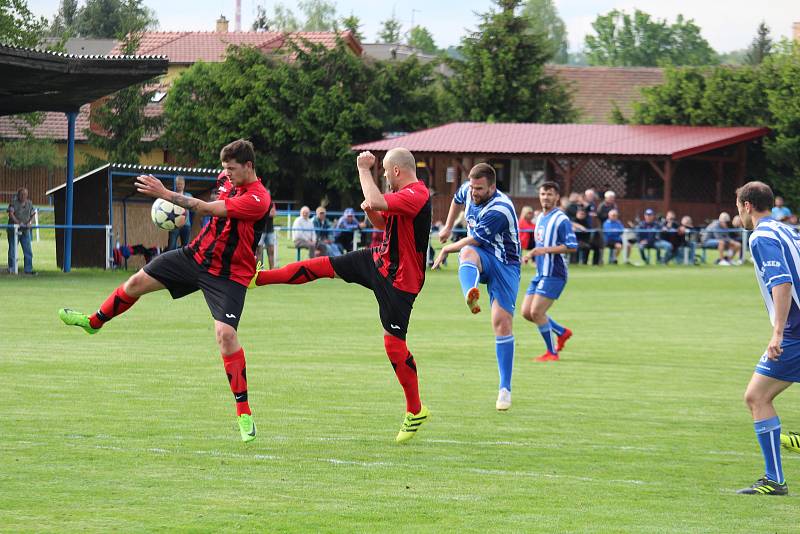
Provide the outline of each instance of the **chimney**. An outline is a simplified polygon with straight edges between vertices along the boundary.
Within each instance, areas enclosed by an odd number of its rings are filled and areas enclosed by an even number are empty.
[[[219,19],[216,22],[216,32],[219,33],[227,33],[228,31],[228,20],[223,16],[225,15],[221,15]]]
[[[800,42],[800,21],[793,23],[793,36],[794,40]]]
[[[241,29],[241,0],[236,0],[235,21],[235,31],[240,33]]]

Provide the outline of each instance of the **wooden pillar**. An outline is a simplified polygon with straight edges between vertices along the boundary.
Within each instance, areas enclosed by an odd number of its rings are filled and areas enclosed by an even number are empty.
[[[745,177],[747,169],[747,147],[745,143],[742,143],[738,145],[736,153],[736,166],[735,183],[737,189],[745,184]]]
[[[663,208],[663,213],[665,213],[671,209],[672,185],[672,180],[674,169],[673,161],[671,159],[667,159],[665,163],[663,181],[664,179]]]
[[[720,212],[722,208],[722,193],[723,169],[723,165],[724,165],[722,161],[713,162],[713,171],[715,179],[715,201],[717,210],[715,211]]]

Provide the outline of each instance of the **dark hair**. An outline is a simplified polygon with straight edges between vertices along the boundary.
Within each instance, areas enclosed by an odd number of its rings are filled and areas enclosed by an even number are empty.
[[[254,165],[255,157],[253,144],[249,141],[244,139],[239,139],[223,147],[220,154],[221,161],[226,162],[233,160],[240,164],[244,164],[249,161]]]
[[[549,190],[553,190],[557,193],[556,194],[560,195],[560,188],[557,182],[551,181],[545,181],[540,185],[539,189]]]
[[[758,181],[751,181],[736,190],[736,198],[738,203],[744,204],[744,202],[749,202],[755,210],[761,212],[768,211],[772,208],[774,201],[773,193],[770,187],[765,183]]]
[[[486,163],[479,163],[471,169],[469,174],[469,178],[472,179],[486,178],[489,185],[496,184],[496,173],[494,168],[490,165]]]

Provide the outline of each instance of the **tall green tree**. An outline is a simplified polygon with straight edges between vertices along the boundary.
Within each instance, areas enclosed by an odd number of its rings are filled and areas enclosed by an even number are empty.
[[[155,12],[145,6],[143,0],[86,0],[85,5],[79,11],[74,25],[77,32],[83,37],[104,38],[122,38],[126,33],[127,28],[135,28],[152,29],[159,26]]]
[[[89,144],[102,150],[106,155],[106,160],[110,162],[131,163],[139,163],[141,155],[152,149],[157,144],[155,139],[161,131],[164,119],[162,115],[148,114],[145,109],[155,93],[155,87],[145,82],[127,87],[110,96],[98,107],[93,112],[93,121],[102,129],[102,133],[97,133],[87,128],[86,132]],[[128,17],[123,19],[120,33],[125,35],[121,46],[123,54],[136,54],[146,21],[135,17]]]
[[[305,21],[302,28],[306,31],[333,31],[337,26],[336,3],[326,0],[299,0],[298,4],[300,9],[305,16]]]
[[[25,47],[34,47],[40,42],[48,27],[47,20],[43,17],[36,17],[29,9],[25,0],[0,0],[0,43]]]
[[[433,36],[427,28],[416,25],[409,31],[408,40],[408,45],[417,49],[418,49],[427,54],[436,54],[439,50],[435,43]]]
[[[746,53],[745,59],[745,63],[752,65],[757,65],[763,62],[766,57],[770,54],[773,44],[770,35],[770,29],[763,20],[757,28],[757,33]]]
[[[533,31],[546,35],[552,51],[552,63],[565,64],[569,62],[568,43],[566,25],[559,15],[557,9],[554,4],[553,0],[527,0],[524,5],[523,14],[529,21],[530,26]]]
[[[544,73],[544,65],[550,56],[550,46],[543,34],[527,31],[530,22],[518,12],[522,0],[492,0],[497,8],[482,14],[478,30],[461,39],[460,51],[464,60],[447,60],[455,74],[446,82],[446,88],[457,108],[459,117],[464,120],[502,122],[567,122],[574,119],[575,115],[568,92],[556,79]]]
[[[702,37],[700,29],[691,19],[685,19],[680,14],[672,25],[665,20],[655,20],[648,14],[637,9],[632,16],[625,12],[615,9],[604,15],[599,15],[592,24],[595,34],[587,35],[585,39],[586,51],[590,64],[612,66],[708,65],[716,64],[720,61],[709,43]]]
[[[361,42],[364,40],[364,36],[360,29],[362,25],[361,21],[359,17],[351,13],[350,15],[342,18],[340,24],[343,29],[351,32],[355,38]]]
[[[401,36],[402,24],[396,16],[394,10],[391,17],[381,22],[381,28],[378,34],[378,39],[380,43],[396,44],[400,42]]]
[[[49,30],[51,36],[61,37],[73,33],[79,10],[78,0],[61,0],[58,11],[53,18]]]
[[[257,14],[251,28],[255,31],[262,30],[268,31],[291,32],[297,31],[301,28],[301,24],[292,10],[280,3],[276,3],[273,7],[273,14],[269,16],[264,6],[260,5],[257,6]]]

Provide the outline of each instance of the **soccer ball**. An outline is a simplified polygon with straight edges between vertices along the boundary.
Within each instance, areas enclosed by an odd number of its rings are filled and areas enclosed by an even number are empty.
[[[164,230],[173,230],[182,227],[186,221],[186,210],[183,208],[163,199],[157,199],[153,204],[151,210],[151,218],[155,225]]]

